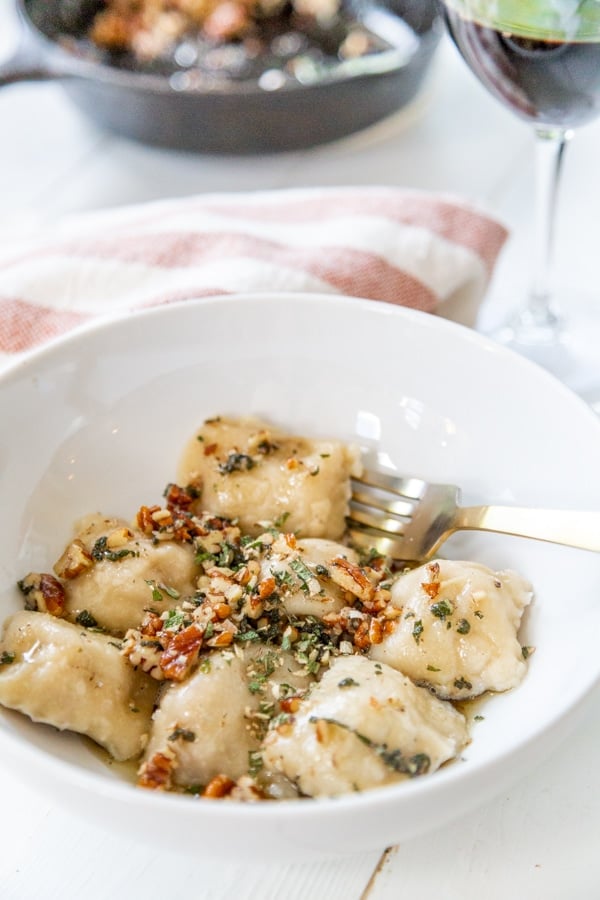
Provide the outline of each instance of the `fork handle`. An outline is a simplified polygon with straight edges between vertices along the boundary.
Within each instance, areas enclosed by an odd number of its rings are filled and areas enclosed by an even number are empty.
[[[492,506],[461,507],[457,512],[451,530],[480,530],[531,538],[593,551],[600,552],[600,512]]]

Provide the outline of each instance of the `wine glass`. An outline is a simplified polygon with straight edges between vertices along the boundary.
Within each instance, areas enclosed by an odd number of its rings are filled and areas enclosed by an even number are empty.
[[[600,309],[586,321],[568,318],[557,306],[551,285],[551,267],[558,189],[565,149],[574,129],[600,115],[600,0],[439,0],[441,12],[449,33],[465,61],[487,90],[519,116],[533,124],[536,144],[535,243],[533,282],[526,303],[493,336],[546,367],[593,403],[600,403],[600,366],[597,340],[600,336]]]

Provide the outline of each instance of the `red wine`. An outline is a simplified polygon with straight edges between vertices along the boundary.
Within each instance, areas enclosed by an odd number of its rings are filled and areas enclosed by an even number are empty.
[[[596,40],[567,40],[524,36],[484,24],[453,8],[452,2],[444,2],[443,13],[449,32],[465,61],[486,88],[512,110],[526,119],[542,124],[569,128],[582,124],[600,115],[600,31]]]

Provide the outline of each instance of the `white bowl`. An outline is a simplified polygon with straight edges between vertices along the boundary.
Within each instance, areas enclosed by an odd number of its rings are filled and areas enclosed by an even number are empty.
[[[140,504],[159,498],[165,484],[172,479],[182,446],[204,418],[219,413],[261,415],[297,432],[355,440],[384,464],[425,478],[461,484],[463,500],[600,509],[600,423],[585,405],[542,370],[471,331],[438,318],[374,302],[334,296],[268,295],[205,299],[161,308],[78,331],[25,360],[0,377],[0,483],[2,540],[0,544],[0,620],[22,606],[15,582],[29,570],[47,570],[64,546],[76,518],[92,510],[129,517]],[[304,860],[381,848],[439,827],[503,790],[541,760],[572,727],[599,675],[600,555],[519,539],[471,533],[453,537],[443,549],[446,555],[519,570],[533,581],[537,595],[522,627],[522,642],[537,646],[526,679],[517,690],[488,699],[463,759],[434,774],[392,787],[336,799],[240,805],[144,791],[128,783],[117,767],[109,768],[84,740],[33,723],[16,713],[0,711],[0,754],[22,778],[54,791],[88,818],[122,828],[159,846],[179,847],[199,855],[226,854],[232,858]]]

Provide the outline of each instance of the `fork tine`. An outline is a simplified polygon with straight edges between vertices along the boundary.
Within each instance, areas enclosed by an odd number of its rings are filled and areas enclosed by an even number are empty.
[[[407,523],[410,522],[410,517],[398,518],[389,514],[391,511],[384,508],[382,509],[358,502],[354,496],[349,504],[350,513],[348,520],[350,525],[357,523],[393,535],[402,535],[406,528]]]
[[[417,501],[405,499],[393,499],[393,496],[387,491],[369,486],[362,487],[355,487],[352,494],[352,501],[367,507],[386,513],[405,518],[411,518],[414,513]]]
[[[380,553],[397,561],[414,562],[414,553],[411,558],[407,542],[401,538],[394,540],[390,535],[373,528],[349,521],[349,534],[355,547],[368,551],[374,549]]]
[[[365,486],[393,493],[399,497],[409,500],[417,501],[421,499],[427,487],[427,483],[421,479],[413,478],[404,478],[380,472],[369,470],[364,470],[361,476],[352,478],[352,482],[356,485],[361,486]]]

